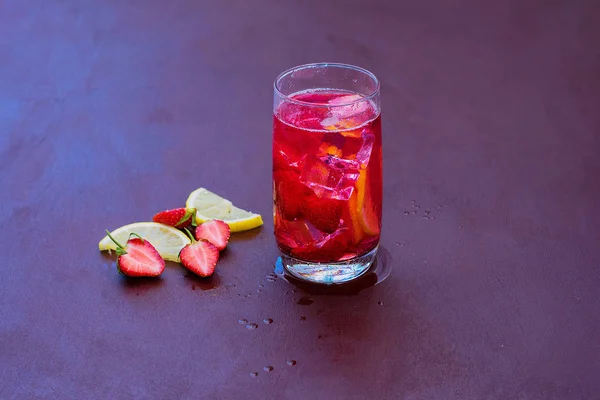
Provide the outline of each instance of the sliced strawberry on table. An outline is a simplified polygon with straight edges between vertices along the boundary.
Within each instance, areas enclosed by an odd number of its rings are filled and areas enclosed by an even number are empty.
[[[113,238],[108,230],[106,230],[107,234],[111,240],[115,243],[117,247],[116,251],[118,256],[117,261],[117,267],[121,273],[129,277],[158,277],[164,270],[165,266],[165,262],[151,243],[135,233],[131,233],[129,238],[125,246],[123,246]],[[137,236],[132,239],[131,236]]]
[[[180,253],[180,260],[183,266],[190,271],[201,277],[208,277],[213,274],[219,257],[219,250],[212,244],[206,240],[195,241],[187,229],[185,230],[192,241],[192,243],[185,246]]]
[[[209,220],[198,226],[195,231],[195,236],[196,240],[207,240],[212,244],[220,251],[224,250],[228,243],[230,236],[230,227],[224,222],[220,220]]]
[[[318,229],[323,232],[330,233],[334,232],[339,227],[344,202],[340,200],[324,198],[319,198],[313,195],[305,198],[302,207],[303,216]]]
[[[178,208],[161,212],[154,215],[153,220],[155,222],[175,227],[175,228],[182,229],[188,226],[193,222],[193,218],[195,214],[196,209],[186,208]]]

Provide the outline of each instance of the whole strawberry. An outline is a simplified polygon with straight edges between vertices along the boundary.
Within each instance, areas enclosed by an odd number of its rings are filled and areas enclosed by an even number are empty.
[[[201,277],[208,277],[213,274],[219,257],[219,250],[213,244],[206,240],[195,241],[195,240],[187,229],[185,230],[192,242],[184,247],[179,254],[181,264],[190,271]]]
[[[181,229],[185,228],[194,223],[194,218],[196,209],[178,208],[161,212],[154,215],[153,220],[155,222],[175,227],[176,228]]]
[[[117,246],[116,252],[118,256],[117,261],[117,267],[122,274],[131,277],[158,277],[164,270],[165,266],[165,262],[151,243],[133,232],[130,236],[125,246],[122,245],[114,239],[108,230],[106,231],[108,236]],[[134,239],[131,236],[136,236]]]

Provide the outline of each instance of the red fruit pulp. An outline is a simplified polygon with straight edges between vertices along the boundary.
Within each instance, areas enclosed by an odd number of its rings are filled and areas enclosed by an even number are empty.
[[[275,235],[278,246],[285,253],[305,261],[320,262],[334,262],[346,260],[362,255],[373,249],[379,242],[381,223],[382,185],[381,120],[378,108],[369,100],[355,93],[327,90],[315,90],[290,95],[291,101],[283,101],[274,112],[273,161]]]

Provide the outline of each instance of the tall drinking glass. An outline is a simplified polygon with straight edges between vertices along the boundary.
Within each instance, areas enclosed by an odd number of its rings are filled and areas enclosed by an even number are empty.
[[[297,278],[320,283],[340,283],[356,278],[366,271],[374,261],[380,238],[382,207],[382,147],[379,82],[371,72],[355,66],[333,63],[315,63],[292,68],[277,76],[274,87],[273,165],[274,215],[275,235],[283,266]]]

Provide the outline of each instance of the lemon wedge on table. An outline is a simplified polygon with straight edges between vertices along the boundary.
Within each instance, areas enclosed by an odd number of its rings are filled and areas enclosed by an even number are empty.
[[[232,202],[204,188],[199,188],[191,193],[186,202],[186,208],[194,208],[197,210],[196,215],[196,222],[199,224],[209,220],[221,220],[228,224],[232,232],[238,232],[252,229],[263,225],[262,217],[258,214],[253,213],[239,208],[233,205]]]
[[[163,259],[170,261],[179,262],[179,253],[183,247],[191,242],[189,238],[181,231],[167,225],[153,222],[137,222],[117,228],[116,230],[111,231],[111,235],[120,243],[125,245],[131,233],[135,233],[151,243],[156,249]],[[99,243],[99,250],[116,250],[116,244],[106,235]]]

